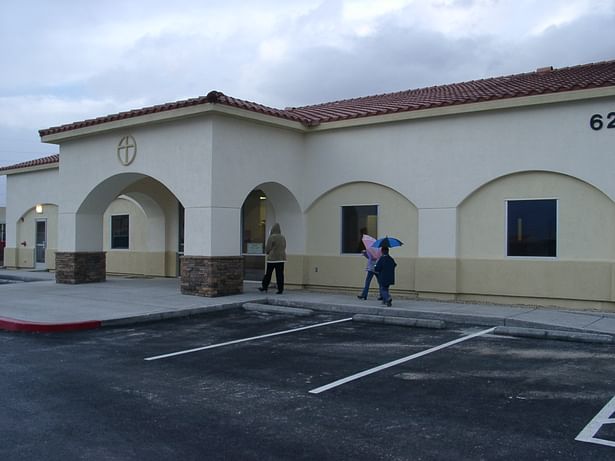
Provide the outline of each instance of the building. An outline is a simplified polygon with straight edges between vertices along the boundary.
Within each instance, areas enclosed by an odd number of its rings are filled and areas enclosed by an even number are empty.
[[[6,207],[0,207],[0,266],[4,266],[4,251],[6,236],[6,221],[5,223]]]
[[[359,240],[362,228],[373,236],[395,235],[406,244],[391,251],[398,262],[396,294],[431,298],[569,306],[615,310],[615,135],[615,60],[560,69],[542,68],[533,72],[294,108],[276,109],[211,91],[207,96],[130,111],[41,130],[42,142],[58,144],[60,154],[0,169],[7,177],[7,244],[4,264],[13,267],[44,265],[55,270],[57,283],[103,282],[107,272],[181,277],[182,293],[215,296],[241,292],[244,277],[259,277],[264,264],[263,245],[272,223],[279,222],[288,242],[287,283],[297,286],[339,289],[359,288],[363,279]]]

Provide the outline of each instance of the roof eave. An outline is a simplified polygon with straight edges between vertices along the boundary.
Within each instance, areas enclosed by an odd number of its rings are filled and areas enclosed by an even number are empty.
[[[59,162],[50,163],[42,165],[38,165],[16,168],[10,169],[0,170],[0,175],[6,175],[6,176],[15,174],[26,173],[30,173],[36,171],[46,170],[51,169],[59,169]]]
[[[123,119],[94,124],[80,128],[75,128],[48,134],[41,136],[41,141],[46,143],[57,144],[70,140],[116,130],[133,128],[210,114],[222,114],[294,130],[304,131],[305,126],[300,122],[227,105],[207,103],[205,104],[169,110],[131,117]]]
[[[609,97],[615,97],[615,86],[602,87],[558,92],[518,97],[512,97],[472,103],[467,103],[415,110],[404,111],[380,115],[372,115],[336,121],[324,122],[306,130],[312,132],[346,128],[419,119],[487,111],[521,108],[526,107]]]

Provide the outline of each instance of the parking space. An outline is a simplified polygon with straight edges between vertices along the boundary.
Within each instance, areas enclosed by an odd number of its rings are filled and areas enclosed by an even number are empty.
[[[58,459],[401,459],[614,459],[615,447],[590,440],[615,440],[609,425],[613,409],[607,405],[615,394],[615,367],[612,346],[498,337],[485,327],[431,330],[353,322],[346,317],[331,315],[300,317],[235,310],[203,317],[123,328],[57,335],[0,334],[0,364],[6,375],[0,382],[0,395],[11,396],[0,419],[0,431],[13,442],[0,446],[2,459],[38,459],[57,449]]]

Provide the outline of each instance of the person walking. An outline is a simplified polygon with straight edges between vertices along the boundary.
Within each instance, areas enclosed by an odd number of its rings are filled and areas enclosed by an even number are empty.
[[[367,298],[371,282],[375,274],[375,266],[378,258],[373,255],[370,251],[362,251],[363,256],[367,258],[366,269],[365,267],[366,275],[363,291],[361,295],[356,296],[360,299],[366,300]]]
[[[281,233],[281,229],[279,224],[275,223],[271,229],[269,238],[267,240],[265,249],[267,257],[266,271],[262,281],[262,285],[258,290],[262,292],[267,292],[274,269],[275,270],[277,286],[277,293],[282,295],[284,288],[284,264],[286,261],[286,242],[285,238]]]
[[[381,247],[382,255],[378,260],[375,266],[375,272],[377,276],[380,287],[380,294],[382,299],[382,303],[390,307],[392,304],[392,298],[389,292],[389,286],[395,284],[395,268],[397,265],[393,258],[389,254],[389,248],[385,246]]]

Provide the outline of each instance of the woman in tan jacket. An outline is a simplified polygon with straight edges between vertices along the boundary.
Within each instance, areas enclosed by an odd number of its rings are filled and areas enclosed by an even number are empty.
[[[286,241],[284,237],[281,233],[280,225],[276,222],[272,228],[268,239],[266,243],[266,249],[267,259],[266,272],[262,281],[262,285],[258,290],[262,292],[266,292],[270,283],[272,274],[275,268],[277,287],[277,293],[279,294],[283,293],[284,287],[284,264],[286,261]]]

